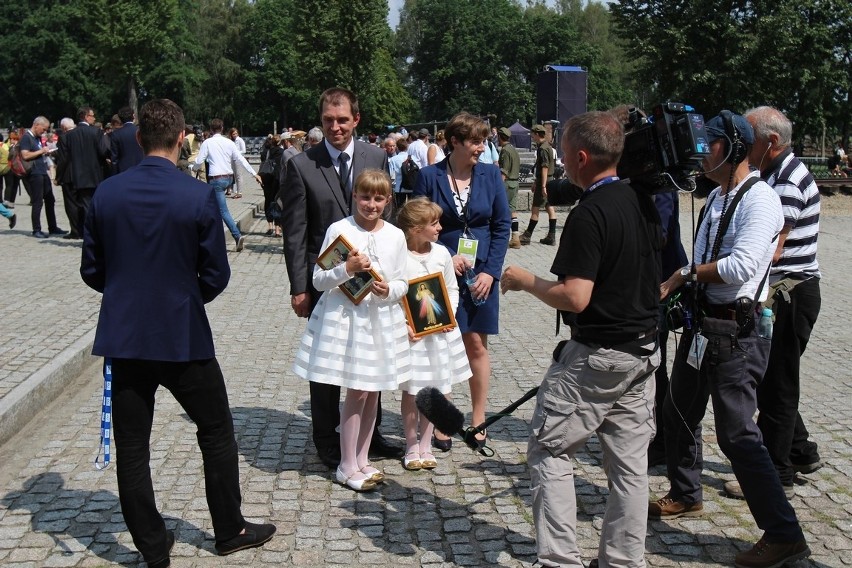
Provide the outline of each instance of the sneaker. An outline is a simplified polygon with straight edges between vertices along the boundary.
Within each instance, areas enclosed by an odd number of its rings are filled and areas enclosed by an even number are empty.
[[[531,234],[525,231],[525,232],[520,235],[519,239],[519,243],[522,245],[529,245],[531,241]]]
[[[680,517],[695,517],[703,515],[703,503],[701,502],[690,504],[666,496],[656,501],[649,503],[649,517],[656,519],[676,519]]]
[[[540,244],[551,245],[551,246],[555,245],[556,241],[555,233],[548,233],[546,237],[539,240]]]
[[[824,465],[818,458],[817,461],[809,463],[804,464],[794,463],[792,465],[793,469],[798,473],[805,474],[809,474],[814,472],[820,469]]]
[[[517,232],[513,232],[511,237],[509,241],[508,247],[511,248],[516,249],[521,248],[521,242],[520,240]]]
[[[246,236],[242,235],[237,239],[236,245],[236,249],[234,249],[238,252],[242,251],[244,248],[245,241],[245,237]]]
[[[785,564],[808,557],[811,552],[804,539],[793,543],[768,543],[762,537],[750,550],[738,553],[735,557],[735,567],[740,568],[779,568]]]
[[[738,481],[734,480],[725,482],[724,489],[725,494],[729,497],[737,499],[745,499],[742,489]],[[795,496],[795,490],[794,486],[783,485],[785,495],[788,500],[792,500]]]
[[[13,214],[9,219],[9,229],[13,229],[16,225],[17,219],[16,214]]]

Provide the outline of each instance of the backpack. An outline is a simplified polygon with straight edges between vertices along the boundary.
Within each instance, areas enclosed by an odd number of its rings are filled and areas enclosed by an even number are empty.
[[[8,162],[11,170],[17,177],[22,178],[28,176],[34,165],[34,161],[30,161],[24,160],[20,152],[19,144],[9,148]]]
[[[413,161],[411,155],[401,164],[401,173],[402,177],[401,184],[401,188],[406,190],[413,191],[416,185],[419,174],[420,167]]]

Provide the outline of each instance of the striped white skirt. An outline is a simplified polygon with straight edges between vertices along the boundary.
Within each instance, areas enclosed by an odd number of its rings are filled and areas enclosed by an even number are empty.
[[[443,395],[451,392],[452,385],[468,380],[472,374],[460,331],[457,327],[451,331],[446,333],[439,332],[425,336],[419,341],[411,343],[412,380],[400,384],[399,388],[411,394],[416,394],[422,389],[428,387],[438,388]]]
[[[293,370],[296,375],[307,380],[349,388],[367,391],[396,390],[401,383],[412,380],[411,361],[406,320],[400,303],[384,304],[369,296],[356,307],[340,290],[336,288],[323,294],[309,320],[293,365]]]

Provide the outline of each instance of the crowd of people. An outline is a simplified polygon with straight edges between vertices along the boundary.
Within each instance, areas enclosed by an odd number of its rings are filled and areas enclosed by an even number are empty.
[[[110,134],[97,126],[92,108],[80,107],[76,121],[64,119],[55,141],[45,137],[49,120],[38,116],[17,142],[23,159],[35,162],[23,182],[33,202],[33,235],[66,235],[56,223],[52,185],[61,185],[73,238],[83,238],[81,274],[87,285],[104,294],[93,353],[104,356],[111,372],[119,496],[128,530],[149,566],[167,567],[174,538],[157,511],[148,461],[154,394],[160,384],[171,391],[197,426],[218,553],[227,554],[262,544],[274,536],[274,525],[248,523],[242,516],[233,424],[204,306],[224,290],[230,277],[222,221],[241,251],[246,240],[228,211],[226,197],[241,197],[240,171],[262,184],[269,237],[282,237],[293,313],[307,321],[292,367],[309,384],[313,444],[339,483],[356,491],[377,490],[386,476],[370,459],[397,458],[407,471],[440,467],[435,453],[452,450],[452,432],[439,432],[414,404],[414,394],[430,386],[448,397],[461,382],[469,387],[472,425],[485,423],[491,370],[488,337],[499,333],[500,295],[526,291],[557,311],[571,329],[570,339],[559,342],[537,395],[527,451],[539,565],[580,566],[572,458],[594,433],[601,444],[610,489],[595,566],[644,566],[647,520],[702,516],[702,418],[712,400],[717,438],[737,478],[724,487],[729,496],[745,499],[764,537],[734,560],[740,568],[773,568],[811,553],[790,501],[797,475],[815,472],[823,464],[799,412],[800,361],[821,307],[817,247],[820,206],[814,178],[791,150],[792,124],[778,109],[760,106],[741,114],[724,111],[706,122],[709,151],[701,168],[716,185],[695,228],[695,245],[691,260],[680,242],[677,193],[649,195],[616,174],[626,135],[623,109],[577,115],[564,124],[561,146],[566,179],[580,197],[558,237],[552,204],[555,155],[546,127],[532,127],[536,148],[533,215],[521,234],[516,211],[520,161],[509,132],[467,112],[458,113],[434,136],[426,129],[358,140],[359,101],[352,91],[333,87],[319,96],[320,128],[268,136],[257,173],[247,161],[238,131],[213,118],[208,136],[186,125],[180,107],[163,98],[144,105],[137,124],[131,110],[121,109]],[[539,242],[556,248],[549,280],[516,265],[502,268],[508,249],[530,245],[542,206],[548,214],[548,232]],[[382,392],[401,389],[404,447],[382,435]],[[669,376],[664,352],[668,332],[676,330],[672,298],[680,298],[693,317],[684,326]],[[663,497],[649,498],[648,469],[664,463],[671,488]],[[767,308],[774,314],[774,330],[768,336],[754,324]],[[14,195],[7,175],[6,205],[0,211],[14,225]],[[434,326],[446,311],[454,316],[435,333],[426,333],[418,321]],[[154,240],[137,225],[153,219],[159,224]],[[476,433],[473,446],[484,449],[489,432]],[[407,303],[409,282],[417,282],[416,304]],[[45,208],[48,232],[40,230],[41,208]]]

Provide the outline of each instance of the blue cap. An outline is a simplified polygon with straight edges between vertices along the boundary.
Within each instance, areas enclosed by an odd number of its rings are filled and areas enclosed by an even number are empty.
[[[750,145],[754,143],[754,133],[753,128],[749,122],[740,114],[731,114],[733,124],[741,140],[745,143]],[[726,137],[724,122],[720,114],[705,123],[705,130],[708,136],[708,143],[720,138],[725,139]]]

